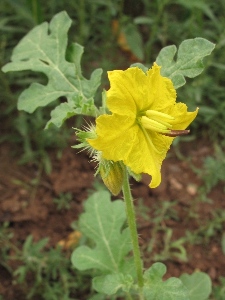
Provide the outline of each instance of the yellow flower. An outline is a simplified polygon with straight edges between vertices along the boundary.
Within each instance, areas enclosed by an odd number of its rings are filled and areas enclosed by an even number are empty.
[[[108,72],[111,87],[107,93],[107,107],[112,113],[111,115],[105,114],[98,117],[96,121],[96,128],[97,138],[87,140],[92,147],[101,152],[104,159],[115,161],[121,161],[131,169],[135,174],[146,173],[151,175],[152,179],[150,185],[153,188],[158,186],[161,181],[161,164],[166,155],[175,136],[180,134],[196,117],[198,109],[193,112],[188,112],[186,104],[180,103],[176,103],[176,93],[171,80],[160,75],[160,67],[155,63],[152,68],[145,73],[140,69],[136,67],[128,68],[126,71],[118,70]]]

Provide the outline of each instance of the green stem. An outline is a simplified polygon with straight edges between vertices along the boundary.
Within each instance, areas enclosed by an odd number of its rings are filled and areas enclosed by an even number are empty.
[[[126,293],[126,300],[132,300],[132,298],[130,294],[128,293]]]
[[[135,266],[136,268],[137,278],[140,294],[140,300],[144,300],[142,290],[144,284],[143,275],[143,265],[142,263],[140,250],[138,240],[137,225],[136,227],[135,213],[132,196],[131,193],[128,176],[127,171],[125,171],[125,176],[123,184],[123,193],[126,207],[127,219],[130,232],[131,236],[132,244],[134,259]]]

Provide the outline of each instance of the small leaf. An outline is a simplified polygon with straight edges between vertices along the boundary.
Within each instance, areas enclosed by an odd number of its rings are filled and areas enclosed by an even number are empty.
[[[144,56],[143,47],[142,38],[138,30],[136,25],[131,23],[128,23],[122,27],[122,31],[124,34],[127,41],[127,43],[131,51],[139,60],[143,60]]]
[[[133,283],[133,277],[128,274],[129,275],[124,275],[121,273],[114,273],[116,274],[111,274],[95,277],[93,280],[93,287],[96,291],[100,293],[104,293],[108,295],[112,295],[116,293],[119,289],[128,290],[130,290],[129,289]]]
[[[136,181],[140,182],[142,178],[142,174],[137,174],[132,171],[128,166],[127,169],[127,170],[130,176],[134,178]]]
[[[43,85],[38,83],[33,83],[25,90],[21,94],[18,101],[18,109],[31,113],[38,107],[43,107],[63,96],[68,100],[67,106],[64,104],[52,113],[52,118],[47,125],[55,124],[60,127],[64,120],[75,114],[80,113],[95,116],[99,113],[94,104],[94,98],[96,91],[100,84],[102,70],[98,69],[93,72],[89,81],[81,75],[80,61],[83,53],[83,47],[75,43],[71,45],[67,52],[67,33],[71,24],[71,20],[65,11],[56,15],[49,24],[45,22],[37,26],[28,33],[19,43],[14,49],[12,54],[11,61],[2,68],[3,72],[29,70],[44,73],[48,79],[47,85]]]
[[[193,78],[200,74],[204,70],[203,59],[204,57],[210,55],[215,46],[216,45],[203,38],[196,38],[194,39],[189,39],[182,42],[179,47],[178,52],[175,45],[168,46],[162,49],[159,54],[155,62],[162,67],[161,72],[162,76],[169,77],[173,82],[174,86],[176,89],[180,87],[186,83],[184,76],[191,78]],[[173,59],[177,51],[177,57],[176,61]]]
[[[166,272],[166,267],[164,264],[160,263],[155,263],[144,273],[145,284],[143,289],[146,299],[157,300],[190,300],[188,296],[188,291],[187,289],[178,278],[176,278],[172,277],[165,281],[162,280],[162,278]]]
[[[209,295],[210,295],[212,290],[210,277],[205,273],[201,272],[196,272],[190,275],[188,274],[181,274],[180,279],[187,288],[189,291],[189,296],[190,300],[204,300],[208,299]]]
[[[142,16],[138,16],[140,17],[135,17],[134,20],[134,24],[139,25],[150,25],[154,23],[154,22],[153,18]]]
[[[144,65],[140,63],[134,63],[129,66],[131,67],[137,67],[141,69],[142,71],[146,73],[148,70],[148,68]]]
[[[125,207],[123,201],[119,200],[111,202],[110,199],[110,194],[106,191],[100,191],[92,195],[85,203],[85,213],[82,214],[79,220],[79,228],[83,235],[92,240],[95,244],[94,248],[83,246],[78,247],[72,254],[72,262],[75,267],[80,270],[85,270],[94,268],[100,270],[106,274],[122,271],[123,266],[126,255],[130,252],[131,248],[130,235],[127,229],[121,230],[126,220]]]
[[[76,115],[75,114],[75,111],[73,107],[69,106],[71,105],[67,103],[61,103],[61,104],[57,106],[54,110],[51,111],[51,118],[46,125],[46,129],[50,127],[52,125],[56,125],[57,127],[61,127],[64,121],[72,116]]]

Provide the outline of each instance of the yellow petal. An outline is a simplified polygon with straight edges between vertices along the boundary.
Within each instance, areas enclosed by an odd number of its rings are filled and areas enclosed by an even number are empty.
[[[186,129],[189,125],[196,117],[198,112],[198,108],[193,112],[188,112],[187,110],[187,106],[183,103],[177,103],[172,107],[170,107],[170,115],[174,117],[174,120],[171,120],[170,123],[172,125],[172,129],[175,130],[181,130]]]
[[[161,76],[160,71],[161,67],[154,63],[153,67],[152,68],[148,70],[147,75],[148,80],[147,84],[149,88],[149,92],[148,96],[149,108],[147,109],[158,111],[160,112],[170,106],[175,104],[176,98],[176,91],[174,88],[172,81],[168,78]]]
[[[103,115],[97,118],[96,123],[96,132],[98,137],[95,139],[87,139],[88,143],[97,150],[102,151],[102,157],[108,160],[117,161],[125,159],[129,153],[133,143],[134,138],[135,138],[138,127],[135,122],[133,118],[126,116],[122,116],[115,114],[111,115]]]
[[[161,180],[161,166],[162,162],[166,155],[167,151],[168,151],[173,140],[173,138],[164,136],[160,134],[154,132],[148,131],[149,137],[154,145],[160,153],[156,152],[152,146],[148,142],[145,137],[143,133],[140,128],[135,139],[131,150],[128,157],[124,160],[124,164],[129,166],[133,172],[138,174],[142,173],[146,173],[152,176],[152,179],[150,185],[151,188],[155,188],[160,184]]]
[[[136,67],[128,69],[124,71],[118,70],[108,72],[108,75],[110,82],[111,87],[107,93],[107,105],[110,111],[119,114],[127,114],[136,115],[137,111],[143,110],[148,104],[148,89],[150,88],[147,83],[147,77],[145,73],[140,69]]]

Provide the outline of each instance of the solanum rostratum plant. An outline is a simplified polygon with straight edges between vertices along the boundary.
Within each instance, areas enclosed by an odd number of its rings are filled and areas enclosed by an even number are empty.
[[[160,171],[162,162],[173,140],[174,136],[188,133],[184,130],[193,120],[197,114],[197,108],[195,112],[187,112],[187,108],[185,104],[181,103],[176,103],[176,93],[172,81],[168,78],[161,76],[160,71],[161,68],[155,63],[152,68],[145,72],[136,66],[123,71],[119,70],[108,72],[111,87],[107,93],[107,108],[113,113],[100,115],[96,121],[96,138],[86,140],[95,149],[99,151],[102,158],[116,162],[120,161],[131,169],[136,174],[146,173],[152,176],[150,187],[153,188],[157,187],[161,181],[161,175]]]
[[[104,191],[94,193],[85,203],[85,211],[79,218],[80,231],[92,242],[93,248],[86,245],[79,246],[72,254],[72,264],[79,270],[94,269],[93,287],[97,294],[91,299],[115,299],[119,297],[124,299],[157,300],[206,300],[211,292],[211,283],[208,275],[200,272],[190,275],[184,274],[179,278],[162,279],[167,270],[163,263],[155,263],[145,271],[139,247],[135,213],[129,182],[129,175],[140,181],[142,172],[151,175],[150,188],[156,188],[161,183],[161,165],[174,138],[179,135],[188,134],[187,128],[197,115],[198,108],[190,112],[185,104],[176,100],[176,89],[185,84],[185,76],[192,78],[200,74],[203,69],[203,58],[211,53],[215,45],[202,38],[186,40],[177,49],[174,45],[163,48],[150,68],[138,63],[125,70],[116,70],[108,72],[110,89],[102,94],[102,106],[97,107],[93,99],[101,82],[101,69],[94,70],[89,80],[83,77],[80,64],[83,49],[80,45],[73,43],[67,48],[67,34],[71,21],[66,12],[61,12],[54,17],[51,22],[38,25],[25,36],[14,49],[11,61],[2,68],[3,72],[29,70],[45,73],[48,79],[47,85],[34,83],[21,94],[18,101],[18,109],[32,113],[38,107],[43,107],[63,96],[67,99],[51,112],[51,118],[46,127],[54,125],[60,127],[66,119],[78,114],[95,117],[96,121],[82,129],[75,129],[79,142],[75,147],[88,149],[90,155],[98,164],[97,171],[112,194],[117,195],[122,189],[124,200],[110,201],[110,192]]]

